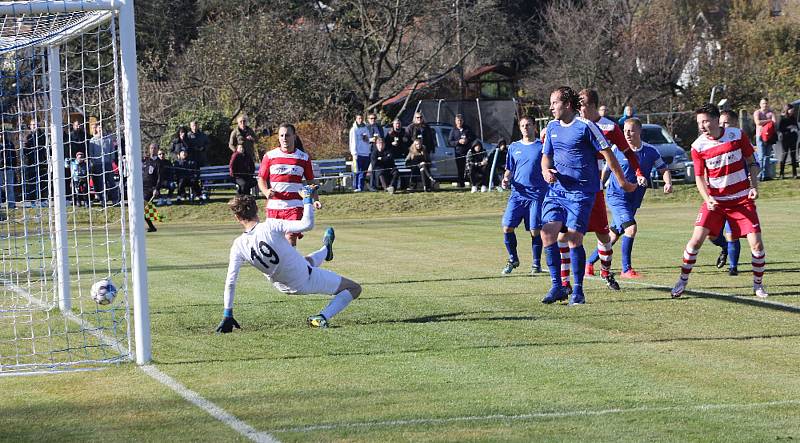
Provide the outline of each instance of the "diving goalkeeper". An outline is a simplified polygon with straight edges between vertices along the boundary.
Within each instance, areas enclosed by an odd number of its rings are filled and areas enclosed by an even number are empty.
[[[240,195],[231,199],[228,204],[235,217],[244,229],[244,233],[235,240],[231,248],[224,294],[224,317],[215,331],[227,333],[240,326],[233,316],[233,307],[236,281],[242,264],[247,262],[263,273],[276,289],[287,294],[329,294],[335,296],[319,314],[307,317],[309,327],[326,328],[330,319],[342,310],[361,293],[362,289],[358,283],[319,267],[323,261],[330,261],[333,257],[334,232],[332,228],[327,229],[323,238],[324,247],[304,257],[289,244],[285,236],[286,232],[305,232],[314,227],[313,187],[307,185],[301,193],[305,207],[302,219],[296,221],[276,219],[259,220],[256,199],[250,195]]]

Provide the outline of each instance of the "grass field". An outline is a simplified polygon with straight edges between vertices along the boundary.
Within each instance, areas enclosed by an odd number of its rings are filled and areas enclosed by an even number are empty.
[[[289,297],[276,292],[251,268],[241,272],[234,314],[244,329],[221,336],[212,332],[220,319],[229,245],[239,231],[220,202],[200,208],[165,208],[171,220],[148,238],[154,365],[166,374],[260,432],[280,441],[774,441],[800,439],[800,282],[798,182],[766,183],[759,205],[767,251],[766,285],[772,295],[765,301],[751,296],[752,281],[745,244],[738,277],[731,277],[712,266],[719,250],[708,244],[701,250],[687,295],[672,301],[667,290],[677,278],[682,249],[691,231],[698,203],[687,186],[671,197],[651,196],[641,211],[633,264],[645,277],[612,293],[598,279],[587,282],[587,306],[573,307],[538,303],[550,282],[546,274],[530,276],[523,270],[531,265],[525,233],[519,233],[522,266],[509,277],[499,276],[506,257],[498,220],[508,194],[475,195],[453,192],[392,197],[377,194],[328,196],[315,228],[299,245],[303,252],[318,248],[323,225],[337,227],[336,259],[325,266],[364,284],[364,293],[325,330],[308,330],[304,320],[327,303],[325,296]],[[130,363],[99,371],[28,377],[0,377],[0,441],[245,441],[245,437],[188,402]]]

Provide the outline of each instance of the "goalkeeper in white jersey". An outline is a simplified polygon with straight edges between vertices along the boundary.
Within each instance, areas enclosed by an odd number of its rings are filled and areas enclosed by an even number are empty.
[[[310,327],[326,328],[331,318],[345,308],[351,301],[359,296],[362,290],[360,285],[331,271],[320,268],[322,262],[333,258],[332,245],[335,233],[331,227],[326,230],[322,248],[304,257],[286,240],[285,233],[309,231],[314,225],[313,188],[307,185],[301,194],[304,198],[304,211],[302,219],[296,221],[271,218],[261,222],[258,216],[258,208],[255,198],[249,195],[236,196],[227,203],[245,232],[235,240],[231,248],[224,294],[224,316],[216,331],[227,333],[240,326],[233,316],[233,307],[236,283],[241,265],[246,262],[258,269],[279,291],[289,294],[330,294],[335,296],[318,315],[308,317],[307,322]]]

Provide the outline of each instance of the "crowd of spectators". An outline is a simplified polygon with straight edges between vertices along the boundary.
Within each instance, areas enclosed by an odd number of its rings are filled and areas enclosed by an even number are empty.
[[[383,127],[374,113],[356,117],[349,132],[349,151],[352,156],[353,188],[354,192],[383,190],[393,194],[403,185],[407,191],[417,190],[432,191],[438,188],[432,155],[437,148],[435,130],[426,123],[422,113],[416,112],[411,124],[404,128],[400,120],[396,118],[388,128]],[[124,187],[119,174],[119,152],[124,152],[124,140],[118,140],[114,133],[105,133],[103,124],[97,122],[90,125],[88,136],[81,121],[75,120],[64,134],[65,184],[68,198],[80,207],[95,203],[118,204],[124,196]],[[174,202],[203,202],[208,199],[200,183],[200,167],[207,166],[210,140],[195,120],[177,128],[167,150],[151,143],[143,162],[145,179],[150,181],[148,198],[158,205],[170,205]],[[20,132],[0,132],[0,202],[12,207],[23,201],[33,206],[46,205],[49,190],[46,185],[49,165],[46,133],[35,118]],[[792,178],[798,178],[798,112],[792,104],[785,105],[781,113],[773,111],[765,97],[753,114],[758,156],[761,162],[761,179],[785,178],[789,165]],[[455,186],[462,188],[468,182],[471,192],[487,192],[491,178],[501,175],[507,153],[507,142],[501,139],[489,153],[460,114],[455,116],[449,136],[443,141],[453,148],[456,171]],[[251,194],[256,188],[255,172],[261,156],[256,148],[257,134],[249,125],[248,116],[242,115],[237,120],[237,126],[231,131],[228,144],[231,153],[228,169],[231,180],[240,194]],[[635,115],[633,108],[627,105],[620,122]],[[777,156],[778,171],[769,167]],[[295,145],[302,151],[302,143],[298,137]],[[600,106],[599,113],[607,113],[608,109]]]

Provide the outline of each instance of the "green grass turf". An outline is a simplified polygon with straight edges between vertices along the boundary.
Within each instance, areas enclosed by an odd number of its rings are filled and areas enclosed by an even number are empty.
[[[498,220],[507,194],[477,195],[454,192],[389,196],[372,194],[327,196],[315,230],[299,243],[305,253],[317,248],[325,224],[337,227],[336,259],[325,266],[363,283],[364,293],[325,330],[307,330],[304,318],[325,306],[326,296],[285,296],[271,289],[252,268],[241,272],[234,314],[244,329],[224,336],[211,333],[221,317],[222,291],[230,242],[239,232],[219,202],[201,207],[165,208],[172,220],[148,236],[150,293],[155,363],[161,370],[260,431],[269,432],[282,441],[769,441],[800,439],[800,273],[795,182],[766,183],[759,205],[767,251],[768,304],[752,298],[747,249],[744,244],[739,277],[730,277],[712,265],[719,251],[708,243],[701,251],[688,289],[736,296],[691,293],[672,301],[666,289],[624,283],[622,292],[610,292],[597,280],[588,280],[586,307],[544,306],[538,302],[549,284],[546,275],[526,276],[530,261],[525,233],[519,232],[522,266],[509,277],[499,277],[505,254]],[[128,364],[96,372],[0,379],[0,441],[172,440],[181,441],[235,441],[243,438]],[[699,200],[683,187],[673,196],[650,195],[639,215],[640,230],[634,250],[634,265],[645,276],[641,283],[669,286],[676,280],[682,249],[691,231]]]

